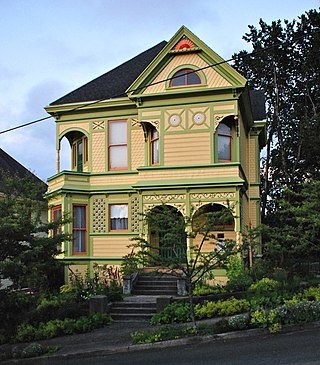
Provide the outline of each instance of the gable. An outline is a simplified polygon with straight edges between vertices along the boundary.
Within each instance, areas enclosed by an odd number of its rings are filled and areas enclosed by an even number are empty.
[[[186,27],[182,26],[150,64],[139,76],[132,85],[128,88],[127,93],[131,96],[138,96],[169,91],[169,83],[168,79],[172,77],[175,70],[186,68],[197,71],[202,74],[202,84],[197,86],[209,88],[232,87],[244,87],[246,84],[246,79],[241,75],[210,48],[197,37]],[[146,88],[143,85],[151,85]]]
[[[160,93],[165,92],[168,88],[168,82],[159,82],[167,79],[180,67],[200,69],[204,68],[202,71],[203,76],[202,78],[205,86],[210,88],[225,87],[232,86],[232,84],[212,68],[205,68],[209,65],[209,64],[200,57],[198,53],[188,53],[184,54],[180,54],[174,55],[169,63],[157,76],[152,82],[154,85],[147,87],[143,93],[144,94]]]

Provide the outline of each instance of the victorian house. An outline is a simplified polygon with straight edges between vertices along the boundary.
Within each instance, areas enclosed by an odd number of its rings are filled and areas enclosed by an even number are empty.
[[[233,214],[228,225],[217,228],[216,234],[219,239],[234,239],[240,243],[243,231],[249,226],[254,227],[260,223],[259,154],[265,143],[265,112],[263,95],[258,91],[249,91],[245,78],[228,64],[189,30],[183,25],[168,43],[163,41],[121,65],[53,102],[45,110],[56,119],[56,174],[48,179],[48,190],[46,196],[49,203],[50,215],[53,220],[65,213],[71,215],[73,221],[66,228],[72,235],[72,241],[64,243],[62,259],[74,269],[82,272],[95,263],[117,265],[129,251],[130,238],[151,234],[141,221],[141,214],[162,204],[168,205],[184,216],[198,216],[207,212],[225,209],[229,203],[233,208]],[[70,143],[71,168],[67,171],[60,171],[60,158],[61,142],[65,137]],[[153,239],[155,245],[161,245],[161,240]]]

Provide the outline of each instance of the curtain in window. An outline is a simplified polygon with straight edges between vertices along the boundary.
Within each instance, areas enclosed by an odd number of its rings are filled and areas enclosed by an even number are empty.
[[[128,205],[111,205],[110,208],[110,221],[111,225],[110,229],[113,230],[128,230]]]

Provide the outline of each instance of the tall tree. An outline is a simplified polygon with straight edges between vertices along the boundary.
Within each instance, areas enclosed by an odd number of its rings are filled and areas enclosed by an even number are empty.
[[[309,178],[320,178],[320,159],[314,158],[320,155],[320,147],[314,137],[319,130],[320,93],[320,14],[317,10],[310,10],[294,21],[280,20],[274,21],[269,25],[261,19],[259,23],[259,27],[249,26],[249,31],[243,38],[253,46],[253,53],[242,51],[234,55],[235,67],[247,78],[250,87],[264,90],[267,104],[267,143],[265,155],[263,159],[262,194],[262,214],[264,218],[268,209],[272,211],[272,198],[279,196],[285,186],[292,188]],[[271,206],[267,206],[271,201]]]

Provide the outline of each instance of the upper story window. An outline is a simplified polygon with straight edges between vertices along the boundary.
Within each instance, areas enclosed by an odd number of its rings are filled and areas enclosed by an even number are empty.
[[[231,161],[232,157],[232,128],[226,123],[221,123],[219,124],[218,129],[218,161],[224,162],[225,161]]]
[[[109,161],[109,170],[124,170],[128,168],[128,157],[127,134],[127,120],[117,120],[115,121],[109,121],[109,139],[108,143]]]
[[[192,85],[197,85],[201,84],[201,80],[199,75],[198,74],[198,73],[191,69],[184,69],[179,71],[174,74],[170,84],[171,87],[183,86]]]
[[[86,136],[83,137],[79,139],[78,139],[73,142],[73,167],[76,171],[81,172],[83,171],[83,166],[88,160],[88,140]]]
[[[156,165],[159,164],[159,133],[156,128],[152,126],[152,128],[150,131],[150,157],[151,163],[152,165]]]

